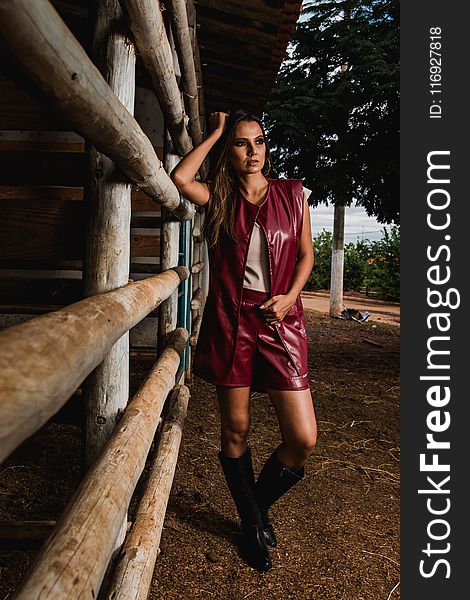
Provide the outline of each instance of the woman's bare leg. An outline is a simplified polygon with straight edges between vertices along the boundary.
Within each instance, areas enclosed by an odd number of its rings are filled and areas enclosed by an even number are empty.
[[[221,449],[224,455],[233,458],[237,458],[243,455],[247,448],[247,441],[250,425],[250,387],[232,387],[216,386],[217,395],[220,413],[221,433]]]
[[[282,442],[277,450],[276,455],[280,463],[293,471],[297,471],[305,464],[315,447],[317,436],[317,427],[314,408],[310,389],[302,390],[279,390],[267,389],[268,394],[275,409],[281,433]]]

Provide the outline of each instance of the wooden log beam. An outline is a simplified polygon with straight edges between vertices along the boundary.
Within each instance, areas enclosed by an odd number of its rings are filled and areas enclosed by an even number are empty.
[[[203,305],[204,299],[204,293],[202,288],[197,288],[197,290],[195,291],[191,300],[191,308],[192,310],[196,310],[200,309]]]
[[[170,214],[163,209],[162,214],[163,220],[161,228],[161,236],[160,255],[161,269],[165,270],[178,265],[179,259],[179,244],[181,224],[173,219]],[[158,313],[158,335],[157,340],[158,352],[162,349],[166,343],[169,334],[176,328],[178,312],[178,290],[174,290],[176,291],[171,295],[160,305]],[[165,146],[164,163],[167,172],[171,172],[179,161],[179,157],[172,152],[172,146],[167,130],[165,133]]]
[[[18,325],[8,328],[0,333],[0,428],[0,462],[24,440],[41,427],[67,400],[79,386],[87,375],[99,364],[115,342],[127,331],[139,322],[175,290],[181,282],[190,275],[186,267],[176,267],[153,277],[129,284],[117,290],[91,297],[52,313],[36,317]]]
[[[120,287],[128,282],[130,261],[131,183],[113,180],[114,162],[92,146],[89,153],[91,183],[90,187],[91,203],[84,269],[84,296],[91,296],[109,291]],[[110,436],[129,399],[129,332],[125,332],[98,366],[83,383],[83,396],[86,404],[84,458],[86,467],[91,465]],[[93,54],[98,67],[113,91],[129,112],[133,115],[135,95],[135,49],[129,36],[129,32],[123,25],[124,14],[118,0],[97,1],[96,18],[93,45]]]
[[[202,236],[201,228],[196,226],[193,229],[193,236],[194,242],[199,243],[201,243],[203,239]]]
[[[208,267],[202,271],[201,282],[201,286],[203,289],[204,300],[203,309],[204,309],[209,289],[210,271],[210,262],[209,258],[208,245],[206,241],[203,241],[201,245],[201,256],[203,260]],[[203,227],[206,216],[205,213],[201,215],[201,227]]]
[[[192,274],[196,274],[198,273],[204,268],[205,264],[203,262],[199,262],[192,265],[192,269],[191,270]]]
[[[144,64],[152,80],[154,89],[177,152],[183,156],[191,150],[192,144],[186,128],[185,114],[175,74],[171,50],[162,16],[162,8],[159,0],[120,0],[125,8],[138,50]]]
[[[189,129],[194,145],[199,144],[202,140],[202,133],[199,115],[199,105],[198,90],[194,58],[187,15],[186,4],[184,0],[168,0],[168,7],[170,11],[171,22],[181,73],[181,83],[185,101],[188,108],[189,124],[188,122]]]
[[[63,514],[52,535],[43,547],[27,577],[22,583],[14,596],[19,600],[62,600],[66,598],[97,598],[100,587],[118,535],[136,485],[145,465],[146,459],[159,423],[164,402],[175,383],[175,377],[180,361],[180,356],[188,337],[187,331],[179,327],[174,333],[167,346],[140,389],[131,401],[111,438],[98,459],[88,471]]]
[[[143,494],[138,506],[133,526],[125,541],[107,597],[117,600],[147,600],[149,592],[156,560],[158,555],[167,504],[174,476],[190,392],[186,385],[176,386],[170,400],[168,415],[165,419]]]
[[[199,315],[194,319],[192,326],[192,330],[190,338],[190,344],[193,348],[194,347],[196,346],[202,321],[202,317],[203,316]]]
[[[126,176],[154,200],[185,220],[192,218],[195,209],[186,201],[181,201],[177,188],[166,173],[149,140],[135,119],[111,90],[99,71],[48,0],[17,0],[13,2],[0,2],[0,31],[3,47],[13,61],[39,90],[49,106],[67,119],[79,133],[90,140],[99,151],[111,158]]]

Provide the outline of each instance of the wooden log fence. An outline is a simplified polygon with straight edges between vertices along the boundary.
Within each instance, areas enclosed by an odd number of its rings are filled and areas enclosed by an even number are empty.
[[[196,346],[202,321],[202,317],[203,316],[200,315],[196,316],[193,322],[191,335],[190,338],[190,344],[193,348],[194,347]]]
[[[166,209],[162,208],[161,221],[160,264],[161,270],[165,270],[178,265],[179,259],[179,240],[181,225]],[[176,327],[178,312],[178,291],[175,291],[172,295],[161,304],[159,310],[158,333],[158,347],[159,351],[165,345],[167,337]],[[171,172],[178,162],[180,158],[173,151],[171,141],[166,131],[164,150],[164,163],[167,173]]]
[[[64,513],[27,576],[14,596],[20,600],[62,600],[66,598],[97,598],[99,590],[137,482],[142,472],[158,425],[161,419],[161,412],[167,396],[175,383],[175,376],[188,336],[187,330],[178,327],[169,340],[167,345],[140,389],[129,404],[119,424],[98,458],[86,474]]]
[[[115,181],[113,177],[116,167],[112,160],[91,146],[89,153],[91,185],[90,189],[91,199],[86,258],[84,262],[84,296],[91,296],[118,288],[128,282],[130,264],[131,184],[127,181]],[[129,397],[129,332],[125,332],[115,344],[99,366],[86,379],[83,386],[84,398],[86,403],[84,460],[86,465],[92,464],[104,444],[111,434],[122,411],[127,405]],[[97,4],[97,15],[94,34],[93,53],[97,65],[113,91],[129,112],[133,115],[135,95],[135,74],[136,54],[129,33],[123,26],[123,12],[118,0],[106,1],[99,0]]]
[[[138,323],[172,293],[189,274],[186,267],[175,267],[153,277],[129,284],[113,291],[88,298],[52,313],[33,318],[19,325],[6,329],[0,333],[0,395],[3,399],[0,408],[0,461],[7,457],[19,444],[37,430],[61,407],[87,376],[103,359],[112,346],[125,332]]]
[[[186,325],[191,332],[190,346],[197,342],[208,279],[207,247],[200,234],[205,215],[182,197],[168,175],[179,157],[169,152],[163,166],[147,136],[132,115],[135,80],[135,51],[124,26],[127,17],[137,49],[150,75],[176,153],[182,156],[202,139],[204,108],[199,51],[196,39],[196,13],[192,0],[168,0],[177,60],[166,34],[159,0],[120,0],[124,12],[118,2],[99,2],[94,44],[96,67],[48,0],[0,2],[0,32],[6,52],[48,104],[94,145],[89,158],[94,196],[85,267],[86,299],[0,332],[0,394],[4,400],[0,407],[0,462],[55,414],[84,381],[95,370],[83,388],[89,392],[88,420],[101,425],[103,432],[89,445],[87,461],[91,466],[59,521],[17,525],[17,539],[41,539],[53,526],[53,532],[14,597],[28,600],[97,597],[104,577],[128,528],[128,533],[108,597],[114,599],[147,598],[158,552],[164,517],[174,475],[190,390],[176,381],[189,334],[186,328],[175,328],[179,284],[194,275],[192,286],[183,286],[191,300],[192,318]],[[131,182],[162,207],[162,249],[159,275],[125,285],[128,275]],[[163,302],[165,307],[159,316],[159,358],[138,392],[125,409],[128,392],[128,370],[118,368],[129,359],[128,331]],[[164,403],[173,387],[169,411],[162,428],[148,480],[132,529],[126,519],[127,510],[159,424]],[[181,226],[185,231],[184,253],[190,269],[177,266]],[[118,391],[120,405],[103,407],[98,397],[111,397]],[[168,212],[184,222],[196,218],[195,235]],[[180,64],[182,96],[175,75],[174,60]],[[190,380],[190,361],[185,357],[186,374]],[[112,256],[118,247],[122,255],[117,260]],[[201,176],[208,171],[204,163]]]
[[[194,145],[199,144],[202,140],[202,134],[199,111],[199,97],[195,65],[192,42],[189,27],[187,10],[185,0],[168,0],[168,6],[170,10],[171,21],[181,72],[182,91],[188,107],[189,129]]]
[[[193,293],[193,297],[191,301],[191,309],[194,310],[199,310],[202,306],[204,301],[203,290],[202,288],[197,288],[195,292]]]
[[[134,35],[135,42],[140,54],[154,85],[154,89],[165,117],[176,151],[182,156],[191,150],[192,144],[186,128],[184,108],[176,79],[171,49],[166,32],[159,0],[122,0],[128,16],[130,27]]]
[[[205,264],[202,262],[196,262],[198,263],[194,263],[191,270],[192,274],[196,274],[198,273],[204,268]]]
[[[149,472],[145,488],[139,503],[132,528],[125,541],[107,597],[113,600],[147,600],[156,560],[158,555],[165,514],[175,470],[190,393],[188,388],[183,385],[174,388],[155,454]]]
[[[99,151],[111,158],[127,177],[151,198],[174,213],[182,220],[192,219],[195,208],[186,200],[181,200],[177,189],[164,169],[150,141],[134,118],[113,92],[97,68],[48,0],[0,2],[0,31],[4,47],[14,62],[39,89],[53,109],[70,121],[77,131],[89,139]]]

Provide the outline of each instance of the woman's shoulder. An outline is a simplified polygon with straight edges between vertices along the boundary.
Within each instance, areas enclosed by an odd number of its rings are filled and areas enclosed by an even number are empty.
[[[301,179],[296,179],[279,178],[275,179],[270,179],[271,184],[279,188],[288,190],[295,190],[302,189],[303,185]]]
[[[270,182],[272,187],[273,185],[276,189],[292,198],[293,197],[301,197],[303,200],[303,185],[301,179],[294,179],[280,178],[278,179],[271,179]]]

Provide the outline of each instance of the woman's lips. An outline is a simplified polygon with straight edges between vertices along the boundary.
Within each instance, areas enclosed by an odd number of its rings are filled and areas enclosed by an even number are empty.
[[[253,166],[259,163],[259,161],[257,160],[251,160],[247,162],[248,166]]]

